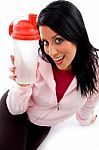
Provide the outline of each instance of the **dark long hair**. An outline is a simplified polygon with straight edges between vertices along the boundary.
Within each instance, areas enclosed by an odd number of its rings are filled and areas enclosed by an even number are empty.
[[[97,83],[97,69],[95,68],[99,67],[98,64],[98,49],[94,48],[92,44],[90,42],[88,36],[83,19],[81,14],[77,7],[75,5],[68,1],[62,0],[59,0],[52,2],[48,5],[42,10],[41,11],[38,17],[38,21],[37,24],[39,30],[39,26],[45,25],[49,26],[52,30],[59,34],[69,41],[70,41],[76,44],[77,46],[77,52],[75,57],[71,65],[72,65],[72,69],[74,74],[75,74],[77,81],[77,91],[80,87],[81,93],[81,95],[86,95],[87,97],[87,94],[91,95],[98,90],[96,89]],[[40,47],[40,49],[39,47],[41,57],[46,61],[47,61],[53,65],[54,65],[54,63],[50,56],[47,55],[44,51],[44,46],[41,40],[39,41]]]

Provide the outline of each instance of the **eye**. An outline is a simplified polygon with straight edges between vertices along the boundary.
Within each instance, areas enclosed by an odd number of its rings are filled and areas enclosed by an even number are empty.
[[[43,40],[43,42],[44,46],[48,46],[49,43],[47,42],[49,41]]]
[[[63,39],[61,38],[56,38],[55,41],[56,44],[61,44],[63,41]]]

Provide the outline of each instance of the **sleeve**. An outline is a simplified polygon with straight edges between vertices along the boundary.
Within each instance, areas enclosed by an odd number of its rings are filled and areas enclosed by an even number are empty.
[[[7,106],[10,113],[14,115],[20,114],[24,113],[27,109],[28,107],[28,103],[31,97],[32,93],[32,87],[30,85],[26,87],[23,87],[19,85],[16,83],[15,86],[14,86],[9,90],[8,95],[6,101]]]
[[[93,122],[94,110],[97,105],[97,104],[99,100],[99,92],[95,97],[95,95],[89,98],[88,98],[86,102],[76,114],[76,118],[81,125],[89,125]],[[95,116],[97,116],[96,114]]]
[[[94,121],[96,119],[97,115],[94,114],[94,110],[98,103],[99,99],[99,68],[97,68],[97,93],[92,95],[93,96],[88,97],[88,98],[86,102],[76,114],[76,118],[81,125],[91,125],[89,124],[93,123],[93,118],[95,118]]]

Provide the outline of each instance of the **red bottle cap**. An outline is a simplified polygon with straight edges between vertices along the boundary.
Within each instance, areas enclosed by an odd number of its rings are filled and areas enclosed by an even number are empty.
[[[15,26],[14,24],[14,28],[12,24],[10,25],[9,29],[9,33],[12,37],[13,39],[26,40],[39,40],[40,38],[39,32],[36,27],[36,19],[37,15],[35,14],[29,14],[29,20],[23,20],[19,21]]]

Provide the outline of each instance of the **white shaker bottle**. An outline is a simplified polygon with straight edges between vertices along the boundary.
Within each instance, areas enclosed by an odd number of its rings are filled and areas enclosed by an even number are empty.
[[[38,31],[36,27],[36,21],[37,15],[35,14],[29,14],[28,16],[28,20],[21,20],[16,24],[11,27],[11,25],[10,24],[9,32],[12,37],[13,41],[13,45],[14,51],[15,61],[14,61],[16,68],[16,82],[20,84],[31,84],[35,81],[36,77],[37,62],[38,52],[39,42],[40,36]]]

